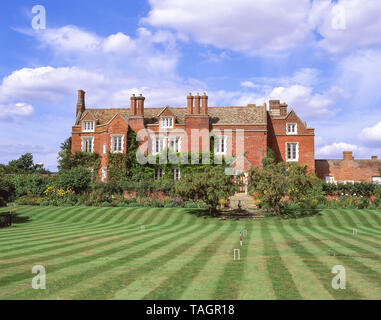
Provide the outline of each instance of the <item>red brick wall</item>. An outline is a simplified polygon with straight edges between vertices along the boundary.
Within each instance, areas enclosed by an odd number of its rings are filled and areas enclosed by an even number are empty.
[[[292,110],[285,119],[268,117],[268,145],[275,153],[277,161],[286,161],[286,142],[299,142],[299,164],[306,164],[309,171],[314,173],[315,169],[314,148],[314,129],[306,128],[304,124]],[[297,135],[286,135],[286,123],[297,123]]]
[[[316,160],[316,174],[319,178],[324,179],[328,176],[333,176],[336,182],[345,181],[355,181],[372,182],[372,177],[376,176],[380,176],[378,170],[381,166],[381,160],[349,160],[334,159],[330,160]]]

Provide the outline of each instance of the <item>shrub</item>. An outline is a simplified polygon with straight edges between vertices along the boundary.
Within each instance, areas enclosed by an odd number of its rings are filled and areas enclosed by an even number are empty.
[[[77,193],[82,193],[88,189],[91,181],[91,176],[92,174],[90,170],[84,167],[79,166],[73,168],[69,170],[63,170],[58,174],[57,179],[55,184],[56,188],[65,190],[70,189]]]
[[[43,192],[45,191],[49,184],[53,181],[51,177],[43,176],[39,174],[29,174],[31,175],[23,174],[12,176],[11,181],[14,185],[15,191],[15,197],[17,198],[28,194],[38,196],[43,196]]]
[[[43,202],[47,201],[49,200],[45,197],[38,196],[32,195],[26,195],[19,197],[15,202],[19,205],[39,205]]]
[[[5,206],[7,202],[8,202],[13,198],[15,190],[13,183],[11,182],[0,178],[0,207],[3,206]]]

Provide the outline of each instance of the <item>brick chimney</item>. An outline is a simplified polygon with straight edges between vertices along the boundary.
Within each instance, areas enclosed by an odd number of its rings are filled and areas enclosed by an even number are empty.
[[[285,103],[281,103],[280,106],[280,115],[282,116],[286,116],[287,114],[287,106],[289,106]]]
[[[136,98],[135,94],[132,94],[131,98],[130,99],[131,104],[130,111],[130,116],[135,116],[137,112],[136,106],[137,96]]]
[[[280,100],[271,100],[269,101],[270,109],[270,114],[274,116],[280,116]]]
[[[194,98],[190,92],[189,95],[187,97],[187,114],[189,115],[193,114],[193,100]]]
[[[204,115],[208,115],[208,97],[204,91],[204,93],[202,97],[201,96],[202,101],[201,114]]]
[[[137,111],[136,115],[137,114],[139,116],[144,117],[144,103],[145,97],[141,96],[143,95],[141,94],[136,98],[138,102]]]
[[[199,93],[197,93],[195,97],[194,113],[195,114],[200,114],[200,104],[201,96],[200,98]]]
[[[86,108],[85,107],[85,91],[83,90],[78,90],[78,98],[77,102],[76,117],[79,114],[84,112]]]
[[[378,157],[376,156],[371,156],[371,160],[378,160]]]
[[[344,151],[343,154],[343,159],[346,160],[353,160],[354,158],[352,154],[352,151]]]

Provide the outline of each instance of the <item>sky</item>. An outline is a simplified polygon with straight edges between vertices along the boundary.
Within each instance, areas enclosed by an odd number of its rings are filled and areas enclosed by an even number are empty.
[[[49,1],[3,0],[0,6],[0,163],[5,163],[27,152],[32,152],[36,163],[41,163],[55,172],[60,144],[71,135],[71,128],[75,120],[77,89],[86,90],[86,107],[129,107],[129,99],[132,93],[143,93],[146,107],[185,106],[187,93],[207,92],[210,106],[260,105],[272,98],[288,104],[309,127],[315,128],[315,157],[321,159],[342,158],[342,151],[352,150],[355,158],[368,158],[372,155],[381,155],[381,0],[197,0],[99,1],[81,0]]]

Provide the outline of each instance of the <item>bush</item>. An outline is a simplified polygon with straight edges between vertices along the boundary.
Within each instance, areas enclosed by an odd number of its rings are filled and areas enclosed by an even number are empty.
[[[33,174],[29,175],[25,174],[18,175],[14,176],[9,180],[13,183],[15,190],[15,197],[18,198],[28,194],[38,196],[43,196],[44,192],[48,186],[53,181],[51,177],[43,176],[39,174]]]
[[[15,190],[13,183],[11,182],[0,178],[0,207],[2,206],[6,206],[6,203],[10,201],[13,198]]]
[[[79,166],[68,170],[62,170],[58,175],[56,180],[55,185],[57,189],[65,189],[65,190],[69,189],[73,190],[76,194],[82,193],[88,189],[91,181],[92,174],[90,170],[84,167]]]
[[[19,205],[39,205],[43,202],[45,202],[49,200],[45,197],[38,196],[32,195],[25,195],[20,197],[14,202]]]

